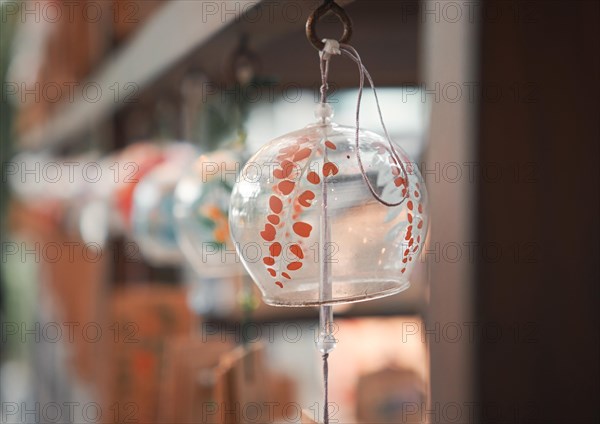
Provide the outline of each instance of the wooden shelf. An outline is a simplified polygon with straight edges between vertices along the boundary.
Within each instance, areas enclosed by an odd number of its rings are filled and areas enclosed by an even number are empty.
[[[261,59],[264,75],[275,75],[282,87],[292,84],[307,87],[315,85],[318,78],[316,51],[305,41],[304,24],[308,16],[322,0],[309,0],[299,3],[292,0],[236,0],[236,6],[216,11],[207,9],[207,2],[180,0],[165,3],[133,36],[130,40],[105,61],[96,73],[78,86],[89,87],[89,96],[98,101],[86,101],[82,91],[74,93],[76,101],[61,106],[49,120],[29,131],[18,140],[18,148],[22,150],[54,149],[79,143],[121,111],[144,110],[144,105],[154,105],[165,87],[176,88],[189,69],[200,69],[216,82],[223,82],[224,66],[242,34],[248,34],[251,45]],[[408,17],[398,26],[395,22],[401,5],[384,0],[377,3],[377,8],[372,1],[338,0],[338,4],[347,8],[354,20],[356,33],[351,43],[363,52],[363,58],[380,86],[395,86],[418,83],[417,72],[417,15]],[[356,69],[340,67],[345,72],[336,72],[335,76],[337,87],[355,86],[357,81]],[[334,37],[340,30],[338,21],[327,17],[319,26],[319,35]],[[366,30],[374,19],[381,23],[381,30],[376,33]],[[307,63],[314,63],[314,71],[307,72]],[[394,51],[402,51],[403,55],[389,54]],[[97,96],[97,86],[103,94]]]
[[[188,54],[238,18],[241,12],[261,3],[256,0],[236,0],[239,6],[226,13],[207,13],[206,2],[198,1],[175,1],[166,3],[135,35],[131,40],[106,61],[99,71],[79,86],[82,87],[100,87],[103,93],[97,97],[94,88],[89,88],[90,93],[87,97],[98,101],[87,101],[81,91],[74,97],[79,100],[68,104],[47,122],[33,129],[19,140],[19,148],[24,149],[36,149],[56,147],[66,140],[85,132],[127,103],[138,91],[143,89]]]

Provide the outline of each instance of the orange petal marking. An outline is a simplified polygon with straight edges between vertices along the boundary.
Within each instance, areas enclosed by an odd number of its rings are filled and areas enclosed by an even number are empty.
[[[274,242],[269,248],[270,254],[274,257],[275,257],[279,256],[282,250],[282,246],[281,245],[279,242]]]
[[[305,258],[304,257],[304,253],[302,249],[298,244],[293,244],[295,245],[290,246],[289,250],[296,256],[301,259]]]
[[[295,184],[293,181],[287,180],[283,180],[285,181],[281,181],[278,185],[278,187],[282,194],[287,195],[293,191]]]
[[[414,206],[412,201],[408,201],[407,203],[407,207],[409,210],[413,210],[413,208]]]
[[[293,262],[289,264],[288,263],[287,269],[292,271],[300,269],[302,266],[303,265],[302,262]]]
[[[281,288],[283,288],[283,284],[281,282],[277,281],[275,284]]]
[[[302,222],[298,222],[293,224],[293,229],[296,234],[302,237],[309,237],[312,230],[312,226],[309,224]]]
[[[307,178],[307,179],[310,183],[315,184],[315,185],[320,183],[320,178],[318,174],[316,172],[312,171],[308,173]]]
[[[337,149],[336,145],[332,142],[328,140],[326,142],[325,140],[325,144],[329,149],[333,150],[335,150]]]
[[[284,160],[281,164],[281,169],[275,169],[273,173],[274,177],[280,179],[284,179],[289,177],[294,169],[294,163],[288,160]]]
[[[305,207],[309,207],[312,205],[312,201],[315,197],[315,193],[310,190],[306,190],[299,196],[298,201],[299,204]]]
[[[293,159],[295,162],[300,161],[307,158],[311,153],[311,149],[309,148],[304,148],[300,150],[294,155]]]
[[[282,276],[286,278],[287,279],[291,279],[291,276],[286,272],[282,272]]]
[[[267,223],[266,225],[265,223],[265,229],[260,234],[262,238],[266,241],[273,241],[275,237],[276,233],[275,227],[272,225]]]
[[[423,207],[421,203],[418,205],[418,211],[419,213],[423,213]]]
[[[274,265],[275,261],[274,258],[270,257],[265,257],[263,260],[263,262],[267,265],[271,266]]]
[[[330,162],[326,162],[323,166],[323,174],[324,176],[335,175],[339,172],[338,168],[334,163]]]
[[[269,201],[270,207],[273,212],[277,214],[281,212],[283,207],[282,201],[276,196],[272,195],[274,196],[271,196]]]
[[[276,271],[274,269],[270,268],[267,269],[271,276],[274,277],[276,276]]]

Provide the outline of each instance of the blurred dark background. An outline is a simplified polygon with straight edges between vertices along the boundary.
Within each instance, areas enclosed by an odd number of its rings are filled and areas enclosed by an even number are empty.
[[[597,2],[526,2],[520,3],[534,21],[528,24],[515,22],[507,11],[520,6],[516,2],[492,1],[483,3],[484,10],[506,12],[496,22],[484,22],[481,31],[481,83],[516,82],[524,89],[519,93],[531,100],[523,102],[482,100],[480,108],[478,157],[483,162],[492,161],[509,166],[517,161],[532,165],[522,171],[532,177],[532,185],[508,181],[497,184],[481,184],[478,189],[478,238],[522,247],[518,261],[510,260],[479,264],[476,307],[479,319],[501,322],[507,326],[532,322],[530,330],[535,329],[535,343],[516,346],[506,343],[493,344],[482,342],[478,348],[478,386],[484,399],[522,405],[532,404],[539,422],[593,422],[598,420],[597,396],[598,392],[598,316],[599,278],[598,175],[599,115],[597,102],[599,69],[597,36],[599,7]]]

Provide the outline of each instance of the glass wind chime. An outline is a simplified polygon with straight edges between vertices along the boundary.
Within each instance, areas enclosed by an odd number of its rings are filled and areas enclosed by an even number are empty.
[[[397,293],[409,287],[409,277],[425,242],[427,227],[427,194],[421,175],[403,150],[390,139],[384,124],[372,80],[355,49],[347,44],[351,36],[352,27],[350,19],[341,7],[332,1],[327,1],[310,15],[306,26],[308,39],[319,50],[322,81],[320,102],[315,108],[317,121],[300,130],[283,135],[266,144],[248,161],[232,194],[230,210],[231,235],[244,265],[261,291],[265,302],[277,306],[320,306],[320,328],[317,344],[324,360],[325,399],[324,422],[328,424],[327,395],[327,360],[336,343],[333,333],[333,318],[332,305],[369,300]],[[336,55],[345,55],[357,64],[360,76],[355,128],[332,123],[333,111],[327,100],[329,63]],[[359,115],[365,76],[373,88],[384,135],[359,129]],[[328,12],[332,12],[344,23],[344,33],[340,42],[318,39],[315,30],[316,22]]]
[[[205,133],[202,138],[214,149],[199,156],[181,179],[176,189],[174,210],[177,223],[176,227],[181,248],[191,264],[200,275],[217,278],[242,276],[244,272],[235,254],[235,250],[230,237],[228,213],[231,193],[241,167],[249,156],[246,151],[246,142],[247,134],[245,126],[247,108],[238,92],[251,83],[255,83],[258,59],[248,47],[248,39],[244,36],[233,53],[230,65],[230,79],[235,83],[235,89],[225,93],[219,93],[216,100],[209,103],[203,112],[207,116]]]
[[[144,176],[136,186],[133,195],[133,206],[131,216],[131,227],[132,237],[137,243],[143,256],[151,263],[157,265],[176,265],[181,263],[182,258],[175,232],[175,218],[173,212],[174,197],[175,189],[184,171],[199,152],[198,147],[186,142],[170,142],[162,147],[164,157],[162,163],[158,164]]]
[[[173,210],[176,186],[196,156],[202,151],[192,143],[192,134],[184,124],[183,119],[179,126],[179,131],[175,127],[170,131],[164,131],[177,122],[167,113],[174,105],[165,100],[158,103],[155,118],[158,125],[155,131],[163,135],[140,145],[140,160],[148,160],[142,154],[147,154],[151,159],[153,152],[158,158],[147,164],[131,183],[133,184],[131,191],[128,234],[137,244],[142,255],[148,262],[156,266],[171,266],[181,264],[183,259],[176,235],[176,221]],[[184,116],[189,115],[193,108],[189,98],[182,91],[180,108]],[[193,80],[205,81],[198,74],[190,74],[184,78],[184,84],[190,85]],[[175,132],[182,132],[185,141],[179,141],[173,136]],[[123,168],[131,167],[138,164],[124,163]],[[141,162],[138,167],[142,168],[145,162]]]

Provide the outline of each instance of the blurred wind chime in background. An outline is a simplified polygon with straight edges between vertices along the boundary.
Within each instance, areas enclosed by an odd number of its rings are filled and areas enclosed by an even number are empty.
[[[320,306],[320,325],[317,346],[322,355],[325,392],[323,408],[323,422],[329,424],[328,397],[328,357],[336,345],[332,305],[337,304],[364,301],[394,294],[408,288],[410,274],[425,242],[427,227],[427,193],[420,172],[403,150],[390,139],[383,120],[373,82],[357,51],[348,44],[352,33],[351,19],[335,1],[326,1],[307,19],[306,30],[308,39],[319,52],[322,83],[320,100],[315,111],[316,122],[300,130],[283,135],[266,144],[250,159],[232,193],[230,215],[231,234],[244,265],[259,288],[266,303],[277,306]],[[332,58],[344,55],[357,64],[360,78],[355,127],[340,126],[332,122],[333,109],[327,102],[329,66]],[[360,109],[365,76],[373,89],[384,136],[360,129]],[[317,23],[328,11],[334,14],[344,23],[344,32],[340,41],[318,39],[315,28]],[[258,261],[247,253],[250,245],[259,247],[262,260]]]
[[[196,398],[203,405],[209,403],[220,406],[231,405],[261,405],[274,397],[283,405],[292,401],[293,383],[287,378],[266,368],[264,357],[264,346],[260,343],[247,343],[248,328],[253,325],[252,318],[258,303],[253,286],[238,258],[229,230],[229,213],[231,194],[242,167],[249,156],[246,145],[247,135],[246,123],[248,111],[247,99],[242,94],[251,86],[271,85],[269,79],[258,76],[260,64],[257,55],[250,49],[248,38],[243,34],[227,65],[229,88],[210,95],[199,93],[207,98],[202,104],[198,120],[201,144],[207,147],[181,175],[174,192],[173,212],[177,237],[182,252],[195,275],[189,277],[192,286],[189,291],[189,301],[195,312],[201,316],[225,317],[233,308],[241,310],[240,346],[223,347],[222,338],[212,341],[203,333],[201,338],[192,339],[174,349],[179,360],[171,362],[179,367],[192,364],[190,352],[197,352],[203,362],[218,357],[210,370],[205,370],[202,385],[206,393]],[[177,411],[168,405],[178,391],[176,387],[182,383],[173,370],[165,390],[172,393],[164,395],[163,409],[172,411],[162,416],[167,421],[178,422]]]
[[[203,145],[212,146],[211,150],[198,156],[179,179],[175,192],[173,211],[175,219],[175,229],[181,250],[196,274],[198,283],[192,290],[192,303],[195,310],[202,314],[210,313],[223,316],[231,306],[226,299],[238,297],[238,303],[242,305],[244,316],[248,317],[257,304],[251,285],[244,278],[246,274],[237,256],[229,231],[229,204],[233,187],[245,162],[249,156],[246,145],[247,135],[246,122],[248,110],[245,97],[240,94],[250,85],[269,84],[268,80],[261,80],[257,73],[260,63],[254,52],[249,48],[247,36],[241,35],[239,44],[231,56],[227,66],[228,79],[232,87],[207,97],[199,120]],[[220,304],[213,299],[223,299]],[[227,292],[226,296],[217,294]]]
[[[229,232],[229,201],[239,172],[249,156],[246,145],[247,98],[241,94],[250,86],[271,85],[271,80],[258,76],[259,60],[250,48],[248,37],[242,36],[228,63],[228,87],[224,90],[213,90],[209,96],[204,92],[209,78],[195,70],[186,74],[181,87],[182,101],[181,140],[176,135],[177,131],[163,131],[166,127],[178,125],[162,121],[173,118],[156,106],[149,119],[139,114],[131,115],[157,135],[132,142],[121,150],[103,156],[97,151],[65,158],[54,156],[52,152],[24,153],[13,160],[25,167],[58,167],[63,179],[22,185],[16,175],[9,181],[16,194],[24,201],[37,205],[54,221],[64,224],[88,245],[97,246],[100,253],[114,248],[112,259],[125,262],[125,270],[117,274],[106,307],[108,320],[136,325],[135,337],[138,343],[115,343],[98,364],[105,374],[107,403],[118,405],[115,415],[129,416],[128,405],[137,404],[140,420],[154,423],[158,416],[166,422],[198,421],[197,405],[262,404],[275,397],[283,406],[293,400],[294,384],[288,377],[271,371],[265,364],[263,346],[259,343],[246,344],[247,328],[252,325],[252,314],[258,305],[255,288],[241,265]],[[193,334],[193,322],[176,278],[156,278],[155,269],[179,269],[188,263],[193,271],[184,276],[190,282],[187,301],[200,319],[229,317],[237,310],[241,316],[241,347],[228,340],[206,340],[205,335]],[[72,163],[83,164],[91,169],[87,174],[75,173],[76,181],[67,181]],[[112,247],[115,241],[125,240],[125,249]],[[124,334],[132,334],[132,326],[117,329]],[[181,395],[187,387],[192,394]]]

